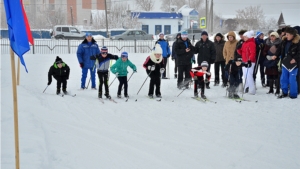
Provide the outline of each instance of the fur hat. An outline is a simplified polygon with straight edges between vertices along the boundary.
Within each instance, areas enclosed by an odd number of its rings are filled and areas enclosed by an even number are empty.
[[[58,64],[63,63],[62,59],[58,56],[57,56],[55,60],[55,63]]]
[[[223,36],[221,33],[217,33],[215,37],[217,37],[217,36],[221,37],[222,40]]]
[[[288,33],[294,36],[296,36],[297,32],[297,30],[291,27],[286,27],[285,29],[285,33]]]
[[[155,47],[154,52],[152,53],[157,54],[162,54],[163,52],[161,47],[160,44],[156,44]]]
[[[123,58],[127,58],[128,60],[128,53],[124,51],[124,52],[121,53],[121,57]]]
[[[272,36],[276,36],[274,37],[279,38],[279,34],[277,32],[273,32],[269,35]]]
[[[208,62],[204,61],[201,63],[201,67],[208,67]]]
[[[250,38],[252,38],[254,34],[255,33],[251,30],[252,31],[248,31],[243,34],[243,36]]]

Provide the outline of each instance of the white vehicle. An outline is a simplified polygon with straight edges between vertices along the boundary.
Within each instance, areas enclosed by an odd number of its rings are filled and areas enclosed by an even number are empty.
[[[53,34],[52,36],[56,39],[79,39],[83,40],[85,37],[85,33],[80,31],[75,27],[70,25],[56,25],[53,30]]]

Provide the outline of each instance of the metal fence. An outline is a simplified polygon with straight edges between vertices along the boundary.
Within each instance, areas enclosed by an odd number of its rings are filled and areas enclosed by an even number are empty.
[[[82,40],[65,40],[45,39],[35,39],[34,41],[34,45],[30,45],[30,51],[26,53],[33,54],[65,54],[76,53],[77,51],[78,46],[82,43]],[[131,53],[147,53],[152,51],[150,50],[154,47],[155,41],[153,40],[107,40],[101,39],[103,40],[98,40],[97,43],[99,47],[106,46],[109,48],[109,52],[112,53],[119,53],[125,51]],[[1,53],[2,54],[9,54],[10,47],[9,44],[9,39],[0,39]],[[173,42],[169,42],[170,46],[174,43]]]

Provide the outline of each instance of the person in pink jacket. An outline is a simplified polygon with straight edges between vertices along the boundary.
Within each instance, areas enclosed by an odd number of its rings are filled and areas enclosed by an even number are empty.
[[[237,51],[242,57],[243,62],[248,62],[250,59],[251,63],[251,66],[247,68],[248,67],[243,67],[243,76],[245,80],[244,88],[244,92],[246,92],[246,89],[249,88],[249,94],[255,95],[256,94],[256,90],[253,75],[253,71],[255,66],[256,60],[256,46],[254,38],[254,32],[252,31],[248,31],[243,34],[244,43],[242,45]]]

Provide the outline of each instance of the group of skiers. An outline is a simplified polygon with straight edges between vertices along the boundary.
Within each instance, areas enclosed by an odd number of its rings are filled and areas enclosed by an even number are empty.
[[[258,31],[255,37],[253,31],[240,30],[239,35],[242,40],[238,41],[234,32],[229,32],[227,36],[228,41],[224,41],[224,37],[221,33],[217,33],[213,42],[208,39],[208,32],[202,31],[201,38],[194,46],[191,42],[186,31],[177,35],[172,47],[172,52],[170,51],[169,42],[164,39],[164,34],[161,32],[155,46],[143,65],[150,80],[148,95],[152,99],[155,93],[156,97],[161,98],[161,90],[160,92],[161,79],[167,79],[166,72],[167,61],[170,56],[175,62],[175,67],[174,71],[178,89],[188,89],[190,84],[194,81],[194,96],[198,98],[198,93],[205,100],[205,88],[210,90],[210,79],[212,76],[210,72],[211,64],[215,64],[214,69],[214,86],[220,85],[220,77],[219,73],[221,68],[222,87],[227,87],[229,98],[239,99],[238,92],[239,87],[245,93],[256,94],[256,87],[255,83],[258,66],[260,73],[263,87],[269,86],[269,90],[268,94],[274,93],[273,85],[277,86],[275,94],[280,98],[287,97],[296,98],[300,91],[299,87],[300,45],[299,27],[287,27],[276,31],[269,31],[268,38],[264,40],[264,34]],[[109,69],[119,79],[119,84],[117,94],[118,99],[122,97],[121,92],[124,86],[124,97],[129,97],[128,90],[127,67],[130,66],[134,74],[137,71],[136,66],[129,60],[127,52],[122,52],[120,57],[109,53],[107,47],[104,46],[100,49],[90,33],[86,33],[86,38],[79,46],[77,52],[78,61],[82,70],[81,85],[81,89],[86,89],[85,85],[88,71],[90,71],[91,79],[90,77],[92,90],[97,90],[95,73],[97,72],[99,80],[98,97],[102,98],[102,89],[104,84],[105,91],[104,96],[111,100],[108,83],[109,79]],[[60,94],[62,85],[62,90],[66,95],[67,82],[70,72],[70,68],[57,56],[55,62],[50,68],[48,75],[48,86],[52,81],[52,75],[57,81],[57,94]],[[110,60],[116,60],[115,64],[110,65]],[[193,63],[199,66],[192,68]],[[280,95],[280,88],[283,90]],[[268,78],[266,83],[265,76]],[[197,53],[197,59],[194,57]]]

